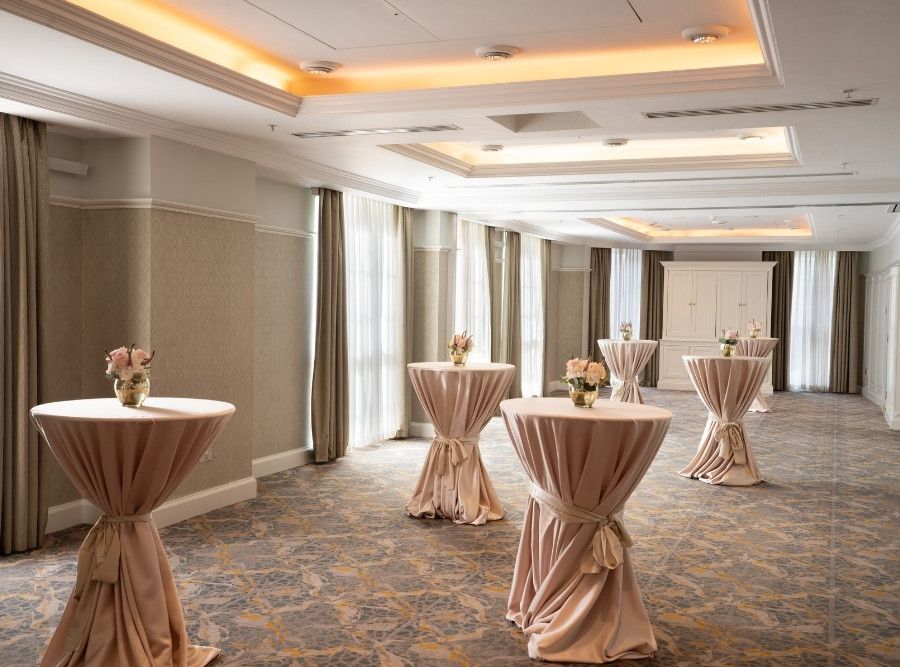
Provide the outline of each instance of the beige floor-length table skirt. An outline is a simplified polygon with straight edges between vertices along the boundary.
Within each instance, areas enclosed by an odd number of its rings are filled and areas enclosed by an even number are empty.
[[[672,415],[665,409],[641,405],[597,401],[592,408],[578,408],[567,398],[533,398],[506,400],[500,406],[510,439],[532,483],[509,597],[507,618],[520,626],[528,637],[528,656],[540,660],[594,664],[652,656],[657,646],[631,563],[629,548],[631,542],[624,524],[624,505],[650,466],[666,434]]]
[[[712,484],[731,486],[747,486],[761,483],[763,479],[748,441],[742,419],[758,392],[771,362],[768,358],[705,356],[692,356],[685,355],[683,359],[690,378],[701,400],[710,412],[695,456],[679,474]]]
[[[446,518],[462,524],[482,525],[489,521],[503,518],[504,512],[481,458],[478,443],[479,434],[497,410],[498,404],[506,396],[515,372],[515,367],[508,364],[486,363],[470,363],[464,366],[455,366],[449,362],[419,362],[408,365],[410,379],[422,406],[434,426],[435,435],[413,494],[406,506],[408,515],[419,518]]]
[[[125,408],[114,398],[70,401],[40,405],[31,410],[32,418],[75,488],[103,512],[79,550],[76,584],[41,664],[45,666],[93,666],[134,665],[202,667],[219,655],[219,648],[189,645],[176,585],[157,530],[150,513],[160,506],[192,469],[232,416],[233,404],[195,399],[150,397],[141,408]]]
[[[772,353],[778,342],[778,338],[761,337],[759,338],[743,338],[739,339],[736,349],[737,356],[757,357],[766,358]],[[768,404],[760,390],[757,394],[748,410],[750,412],[770,412]]]
[[[634,339],[629,341],[608,339],[601,339],[596,341],[614,377],[610,401],[644,404],[637,377],[651,358],[658,345],[656,340],[642,340]]]

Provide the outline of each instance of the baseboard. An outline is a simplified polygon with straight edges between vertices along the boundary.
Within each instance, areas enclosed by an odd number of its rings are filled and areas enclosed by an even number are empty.
[[[256,497],[257,486],[255,477],[248,477],[215,487],[169,500],[153,512],[153,517],[157,526],[161,528],[224,507]],[[85,498],[49,508],[47,526],[44,533],[50,533],[81,524],[89,524],[95,522],[100,516],[99,510]]]
[[[409,432],[411,437],[428,438],[433,438],[435,434],[434,428],[431,423],[411,422]]]
[[[308,464],[313,461],[313,450],[310,448],[298,448],[255,459],[252,462],[252,473],[253,477],[258,479],[262,477],[293,468]]]

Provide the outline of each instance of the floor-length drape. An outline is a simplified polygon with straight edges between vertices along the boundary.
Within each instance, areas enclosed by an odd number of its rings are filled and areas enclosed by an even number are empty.
[[[671,260],[673,256],[672,251],[645,250],[643,254],[641,286],[641,338],[649,340],[661,340],[663,328],[664,274],[664,268],[660,262]],[[642,385],[652,387],[657,387],[659,368],[659,354],[654,354],[644,368]]]
[[[405,243],[395,205],[361,196],[344,194],[347,317],[349,446],[364,446],[402,434],[406,387],[405,285],[403,260]]]
[[[771,337],[780,339],[772,354],[772,384],[774,390],[782,391],[788,389],[788,379],[790,344],[791,303],[792,299],[794,255],[793,251],[764,251],[762,257],[763,261],[773,261],[777,264],[773,267],[771,318],[769,325]]]
[[[545,241],[535,236],[526,234],[521,237],[521,361],[522,395],[527,397],[543,395],[544,362],[545,345],[545,305],[544,266],[543,257],[545,246]]]
[[[522,393],[521,300],[521,240],[519,232],[505,231],[505,260],[503,266],[502,303],[503,304],[501,354],[497,361],[514,365],[516,369],[514,377],[508,394],[510,398],[521,397]]]
[[[396,211],[403,252],[402,263],[403,296],[402,319],[404,346],[404,353],[403,366],[413,361],[413,303],[414,295],[413,288],[414,252],[412,234],[412,219],[413,209],[407,207],[397,206]],[[401,427],[397,437],[408,437],[412,418],[412,396],[410,391],[404,391],[401,418]]]
[[[489,250],[488,230],[486,226],[466,220],[460,219],[457,226],[457,242],[455,268],[455,289],[454,332],[459,333],[465,330],[473,336],[474,348],[468,359],[474,362],[489,362],[491,358],[491,304],[489,263],[493,260]]]
[[[344,219],[342,193],[324,188],[319,190],[317,309],[311,416],[315,462],[325,462],[344,455],[347,447],[349,426],[348,399],[348,386]]]
[[[591,269],[589,287],[588,357],[595,360],[602,360],[602,355],[596,343],[597,339],[605,339],[610,337],[609,322],[611,263],[611,248],[591,248],[590,259],[590,265]]]
[[[609,321],[609,331],[612,336],[619,336],[619,326],[622,321],[631,321],[634,338],[640,338],[642,333],[640,320],[641,306],[642,249],[613,249],[611,253],[610,274]],[[595,346],[597,341],[591,341]]]
[[[43,452],[37,432],[29,423],[29,409],[38,403],[38,281],[37,240],[38,228],[46,228],[49,210],[46,126],[42,123],[0,113],[0,283],[0,310],[3,316],[0,331],[0,455],[0,553],[7,554],[39,547],[43,537],[47,512],[42,466]]]
[[[551,241],[546,239],[541,241],[541,262],[543,301],[544,325],[544,341],[543,358],[544,376],[541,396],[547,388],[550,381],[557,381],[549,362],[552,358],[550,346],[551,338],[550,331],[551,323],[549,315],[550,311],[550,293],[552,271],[551,262]],[[555,327],[555,321],[551,324]]]
[[[829,391],[840,393],[859,393],[860,346],[859,337],[860,312],[862,301],[860,293],[859,264],[859,253],[854,251],[838,251],[836,259],[836,271],[832,325],[832,337]]]
[[[828,391],[830,383],[830,368],[836,256],[835,251],[797,251],[795,255],[792,297],[789,387],[795,390]]]

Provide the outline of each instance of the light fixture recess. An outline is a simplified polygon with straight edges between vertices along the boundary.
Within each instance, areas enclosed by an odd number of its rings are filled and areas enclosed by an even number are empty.
[[[629,140],[625,138],[607,138],[602,141],[602,144],[607,147],[616,148],[626,146]]]
[[[502,61],[507,60],[513,57],[522,50],[518,47],[507,45],[494,45],[490,46],[483,46],[476,49],[475,54],[481,58],[492,61]]]
[[[481,151],[486,152],[499,152],[503,150],[504,146],[500,144],[486,144],[481,146]]]
[[[328,61],[308,61],[301,63],[300,67],[303,72],[316,76],[326,76],[332,73],[342,67],[339,63]]]
[[[692,26],[684,29],[681,34],[684,39],[694,44],[701,45],[710,44],[727,36],[731,31],[730,26],[718,25],[702,25],[698,26]]]

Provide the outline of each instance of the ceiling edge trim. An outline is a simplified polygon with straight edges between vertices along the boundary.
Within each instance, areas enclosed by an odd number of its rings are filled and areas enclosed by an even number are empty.
[[[25,19],[64,33],[103,48],[227,94],[293,117],[299,112],[301,99],[295,95],[184,51],[63,0],[0,0],[0,9]]]
[[[596,226],[628,238],[643,242],[654,240],[651,236],[642,233],[617,224],[604,218],[578,218],[582,221]]]

